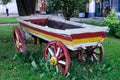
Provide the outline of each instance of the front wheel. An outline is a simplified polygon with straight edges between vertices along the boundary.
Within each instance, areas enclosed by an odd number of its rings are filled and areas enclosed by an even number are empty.
[[[60,72],[61,71],[63,75],[66,75],[68,71],[69,67],[70,59],[69,54],[67,49],[62,42],[58,41],[52,41],[48,43],[45,48],[44,55],[44,60],[49,60],[49,61],[52,67],[53,66],[54,66],[57,73],[58,72],[60,68]]]

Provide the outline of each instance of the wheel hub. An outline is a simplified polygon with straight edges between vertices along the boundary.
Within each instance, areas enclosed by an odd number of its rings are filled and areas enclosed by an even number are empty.
[[[16,47],[19,48],[20,46],[19,40],[16,40]]]
[[[50,59],[50,63],[55,66],[56,64],[57,66],[57,58],[55,57],[51,57]]]

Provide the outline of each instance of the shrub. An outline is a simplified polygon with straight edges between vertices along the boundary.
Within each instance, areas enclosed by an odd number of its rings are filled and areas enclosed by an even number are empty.
[[[88,1],[86,0],[48,0],[47,12],[50,13],[55,13],[53,12],[57,13],[61,12],[59,13],[63,13],[63,14],[68,21],[70,19],[70,17],[77,16],[79,11],[81,12],[85,12],[85,3]]]
[[[105,24],[108,26],[109,26],[110,30],[109,34],[110,33],[112,35],[120,38],[120,22],[117,15],[115,14],[115,10],[113,10],[109,13],[111,14],[107,14],[109,15],[105,18],[104,19]]]

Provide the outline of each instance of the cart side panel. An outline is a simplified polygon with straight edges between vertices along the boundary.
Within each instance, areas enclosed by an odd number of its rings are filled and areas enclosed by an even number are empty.
[[[55,32],[55,31],[54,27],[53,29],[48,27],[47,29],[45,25],[46,23],[47,25],[46,21],[47,23],[47,19],[30,19],[28,20],[23,20],[25,21],[19,20],[20,22],[21,27],[23,28],[29,33],[35,36],[45,40],[48,41],[56,40],[60,41],[66,45],[67,47],[68,48],[74,50],[78,49],[78,47],[84,47],[88,46],[97,45],[97,44],[102,42],[104,39],[106,35],[106,34],[105,30],[94,30],[88,31],[92,28],[82,28],[82,30],[80,26],[80,29],[73,29],[63,30],[63,32],[61,33]],[[39,24],[40,25],[35,25],[35,24]],[[84,31],[85,32],[80,32],[82,31],[84,30]],[[86,30],[84,29],[88,29],[88,30]],[[74,31],[78,30],[77,31],[77,32]]]
[[[87,43],[90,42],[102,42],[104,39],[106,35],[106,33],[104,32],[92,32],[94,33],[89,33],[77,34],[73,34],[71,35],[73,42],[72,40],[73,44]]]
[[[73,34],[68,36],[66,35],[58,34],[50,32],[36,28],[20,22],[21,28],[22,26],[25,30],[26,29],[27,32],[34,34],[34,36],[36,36],[43,39],[48,41],[57,40],[63,42],[66,46],[67,44],[67,47],[74,49],[78,47],[83,46],[83,44],[87,45],[85,44],[95,45],[96,44],[97,46],[97,42],[102,42],[104,39],[106,35],[106,33],[104,32],[95,32],[91,33],[93,32],[88,33],[78,34]]]
[[[29,19],[31,20],[26,20],[24,21],[30,22],[34,24],[39,24],[37,25],[45,26],[47,22],[47,19]]]
[[[20,22],[21,27],[25,29],[27,29],[25,30],[29,33],[33,33],[35,37],[36,36],[42,38],[44,38],[49,41],[56,40],[58,40],[69,45],[73,44],[72,43],[71,44],[72,40],[71,36],[61,35],[63,34],[58,34],[50,32],[36,28],[25,24]]]

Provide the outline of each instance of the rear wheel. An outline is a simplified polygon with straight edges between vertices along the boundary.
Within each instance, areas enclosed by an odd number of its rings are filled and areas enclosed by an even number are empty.
[[[102,45],[101,43],[101,46],[90,46],[86,48],[88,49],[84,50],[83,54],[82,52],[80,57],[82,61],[90,60],[93,61],[99,61],[103,59],[104,55],[104,49]]]
[[[13,30],[13,38],[15,47],[18,52],[23,52],[26,57],[26,51],[25,42],[22,34],[19,28],[18,27],[14,27]]]
[[[52,41],[48,43],[45,48],[44,54],[44,58],[45,60],[49,60],[49,64],[50,62],[51,66],[54,66],[56,72],[58,72],[60,70],[64,76],[65,75],[66,75],[68,71],[69,67],[70,59],[67,48],[66,48],[62,42],[58,41]]]

